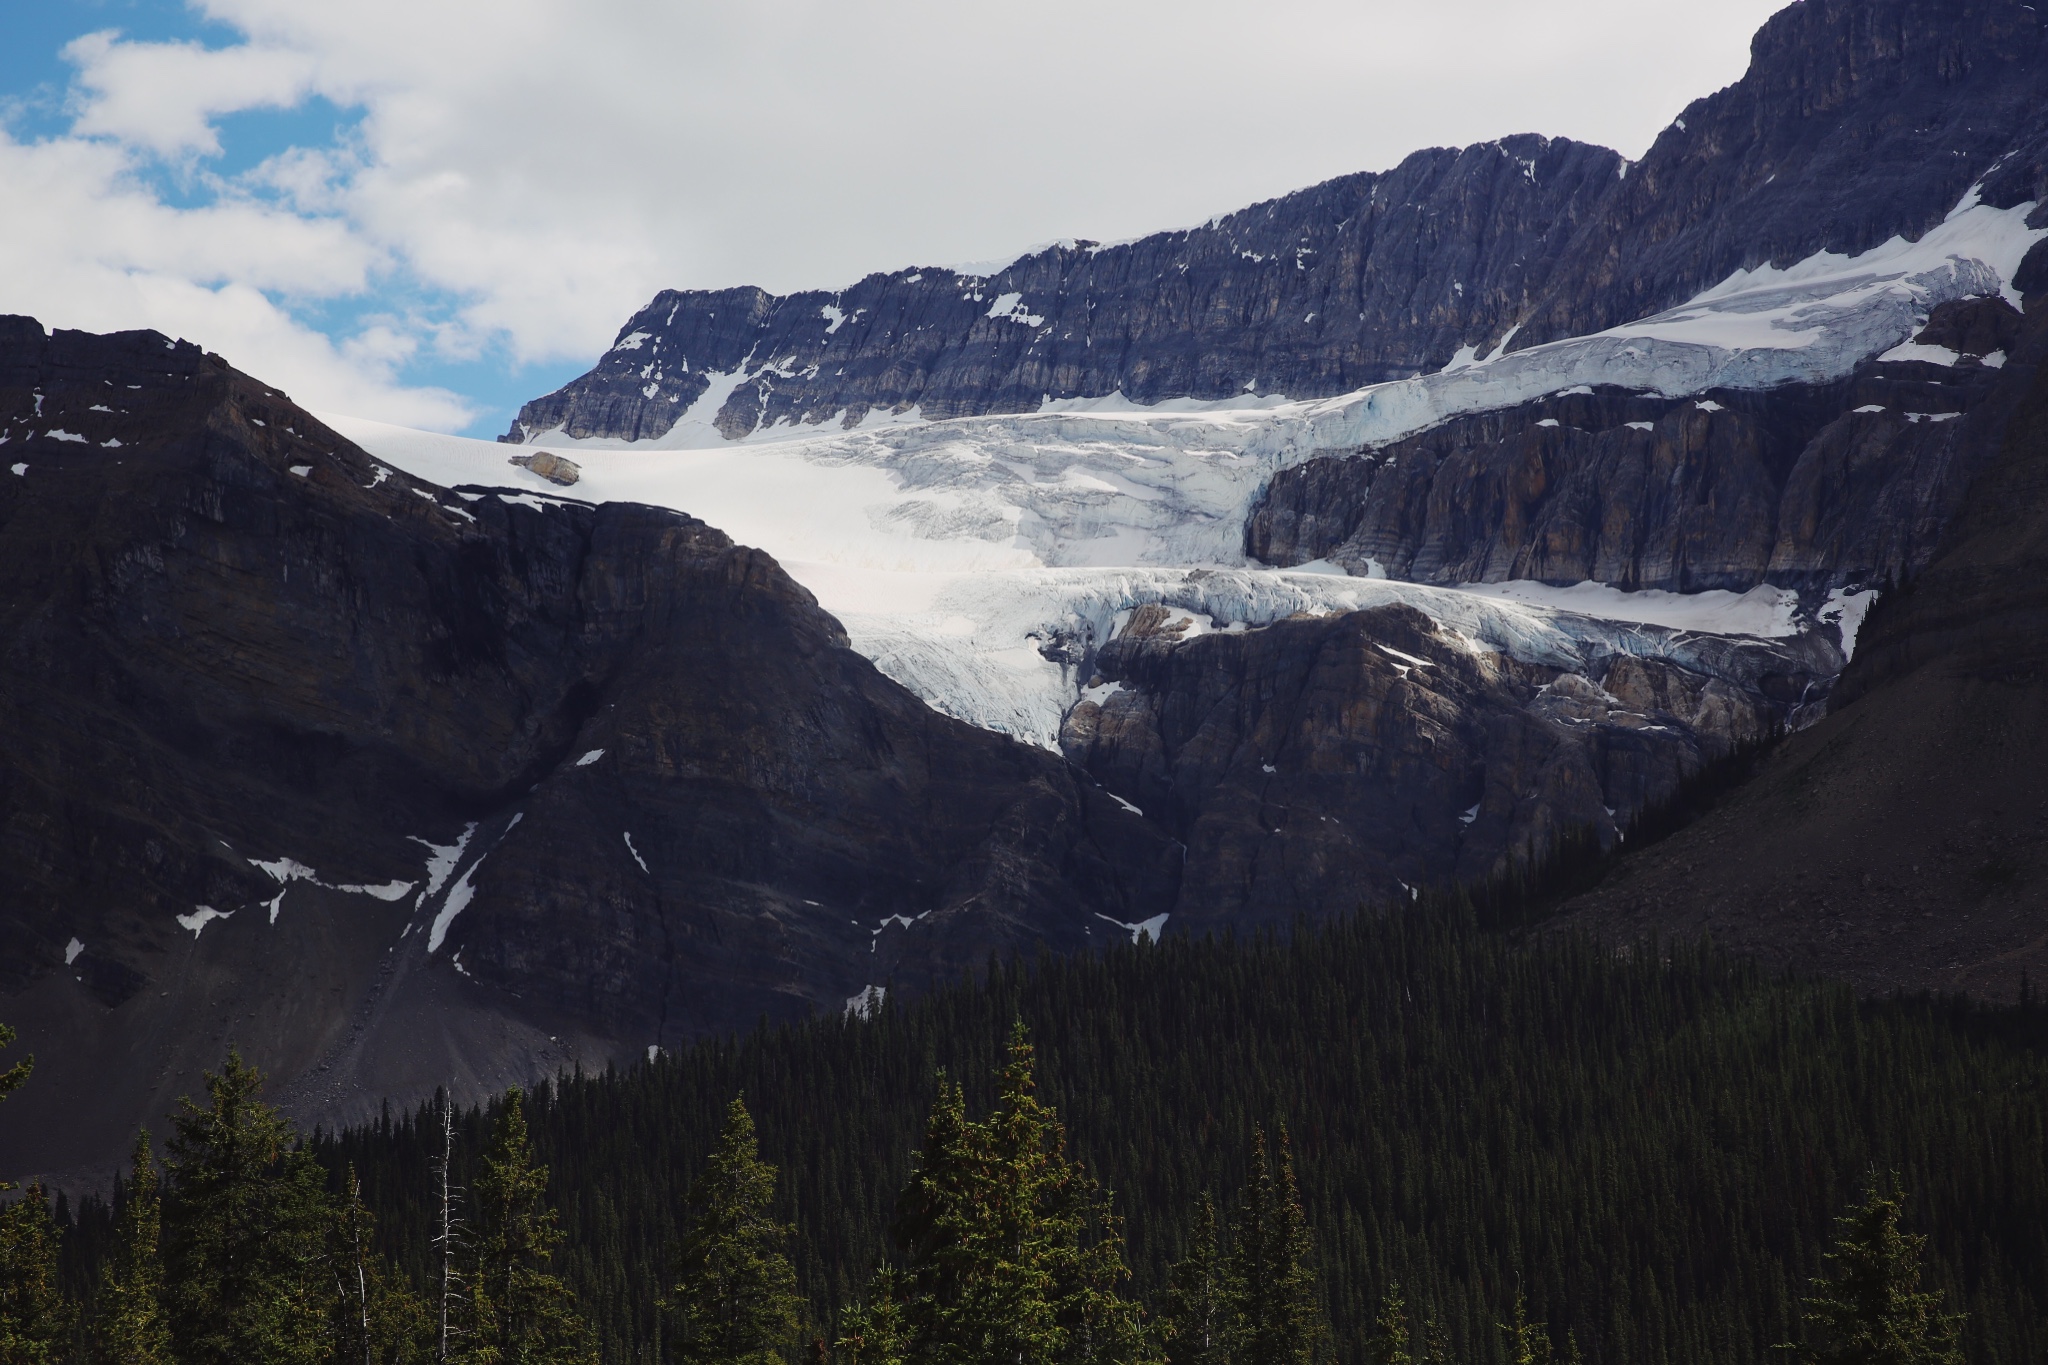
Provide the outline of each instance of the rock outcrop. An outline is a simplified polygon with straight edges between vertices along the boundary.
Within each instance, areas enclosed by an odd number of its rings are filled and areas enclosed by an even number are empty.
[[[1804,0],[1775,15],[1758,34],[1744,79],[1689,106],[1637,164],[1588,145],[1524,135],[1462,149],[1420,151],[1388,172],[1348,176],[1184,230],[1112,247],[1077,241],[1039,250],[987,275],[928,267],[871,276],[848,289],[773,296],[756,289],[663,292],[633,317],[592,372],[525,406],[504,440],[534,440],[549,432],[641,440],[664,435],[685,411],[734,437],[771,422],[846,423],[917,408],[925,418],[1034,410],[1045,400],[1121,395],[1138,402],[1262,393],[1317,398],[1439,369],[1456,358],[1596,331],[1676,305],[1746,269],[1797,262],[1821,250],[1854,255],[1898,236],[1920,239],[1975,187],[1984,204],[2048,203],[2048,64],[2041,13],[2017,0]]]
[[[1589,676],[1481,650],[1411,607],[1395,606],[1227,632],[1207,630],[1189,612],[1143,606],[1095,656],[1095,683],[1069,716],[1061,739],[1066,754],[1119,798],[1178,834],[1188,851],[1175,923],[1187,929],[1267,922],[1390,903],[1418,889],[1474,881],[1548,853],[1565,834],[1590,828],[1611,845],[1637,813],[1667,798],[1704,763],[1781,725],[1826,660],[1795,645],[1731,641],[1718,677],[1663,660],[1616,654],[1590,659]]]
[[[1967,415],[1995,385],[2019,315],[2000,298],[1967,301],[1938,310],[1916,340],[1929,359],[1871,362],[1843,383],[1672,400],[1614,390],[1573,392],[1508,409],[1459,418],[1412,437],[1348,456],[1322,456],[1276,474],[1247,521],[1245,551],[1254,560],[1282,567],[1326,559],[1354,573],[1440,584],[1534,580],[1563,585],[1592,580],[1632,589],[1744,591],[1763,583],[1814,591],[1897,580],[1923,568],[1987,446]]]
[[[232,1041],[277,1078],[302,1119],[339,1119],[444,1084],[463,1094],[771,1018],[837,1011],[866,988],[949,977],[1006,948],[1072,949],[1172,908],[1180,851],[1053,755],[937,715],[846,647],[840,627],[769,558],[682,514],[629,504],[594,506],[510,490],[436,488],[382,465],[225,360],[147,332],[95,338],[10,317],[0,327],[0,936],[0,1018],[18,1027],[38,1066],[0,1130],[0,1169],[14,1174],[111,1162],[137,1122],[153,1122]]]

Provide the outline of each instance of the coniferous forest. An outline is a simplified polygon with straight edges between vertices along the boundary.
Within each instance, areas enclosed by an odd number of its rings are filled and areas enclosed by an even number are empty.
[[[9,1360],[886,1361],[1372,1361],[1679,1365],[1776,1360],[1787,1343],[1815,1362],[2048,1360],[2048,1010],[1923,999],[1868,1002],[1833,984],[1774,978],[1703,945],[1618,953],[1568,936],[1509,937],[1439,904],[1241,941],[1149,940],[1090,958],[991,963],[983,976],[900,1007],[707,1042],[626,1072],[570,1076],[474,1110],[434,1106],[297,1142],[232,1060],[151,1157],[146,1142],[111,1204],[18,1199],[3,1234],[10,1283],[40,1254],[51,1260],[44,1345]],[[257,1263],[236,1261],[237,1229],[261,1228]],[[107,1350],[139,1321],[148,1352]],[[162,1255],[137,1264],[142,1223]]]

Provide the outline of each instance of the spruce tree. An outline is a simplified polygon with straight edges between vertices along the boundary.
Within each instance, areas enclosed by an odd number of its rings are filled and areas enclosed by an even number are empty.
[[[1548,1365],[1553,1356],[1553,1345],[1544,1324],[1528,1319],[1525,1295],[1516,1292],[1512,1323],[1497,1324],[1504,1337],[1505,1357],[1509,1365]]]
[[[1231,1277],[1243,1330],[1233,1365],[1311,1365],[1324,1357],[1327,1335],[1318,1303],[1312,1264],[1312,1241],[1294,1175],[1291,1142],[1282,1127],[1277,1152],[1270,1151],[1263,1128],[1255,1130],[1252,1167],[1235,1230]]]
[[[0,1101],[4,1101],[14,1091],[26,1082],[33,1069],[34,1057],[30,1055],[15,1063],[4,1071],[0,1071]],[[0,1023],[0,1050],[4,1050],[13,1044],[17,1036],[14,1028]],[[17,1182],[0,1181],[0,1192],[6,1192],[17,1188]]]
[[[1139,1308],[1121,1292],[1129,1273],[1123,1261],[1121,1230],[1102,1191],[1065,1152],[1065,1137],[1056,1117],[1036,1096],[1034,1051],[1020,1023],[1013,1027],[1007,1062],[998,1075],[998,1102],[986,1121],[970,1122],[958,1084],[943,1080],[918,1166],[899,1204],[898,1241],[907,1261],[902,1316],[910,1365],[1121,1365],[1152,1357]]]
[[[508,1091],[473,1190],[475,1215],[474,1255],[458,1345],[448,1357],[465,1365],[579,1365],[596,1360],[571,1290],[546,1268],[561,1237],[556,1213],[546,1203],[547,1170],[535,1161],[525,1117],[523,1093],[516,1087]]]
[[[352,1164],[346,1171],[344,1193],[333,1227],[332,1263],[336,1279],[335,1365],[419,1365],[433,1358],[433,1331],[425,1305],[392,1271],[375,1249],[375,1218],[363,1201],[360,1180]]]
[[[116,1221],[114,1246],[99,1299],[95,1331],[96,1356],[101,1365],[172,1365],[171,1340],[166,1310],[161,1238],[161,1183],[152,1152],[150,1136],[146,1129],[139,1132],[133,1154],[131,1172]]]
[[[905,1365],[910,1342],[902,1305],[900,1283],[896,1273],[884,1266],[873,1278],[867,1298],[844,1315],[834,1348],[839,1365]]]
[[[1961,1365],[1963,1358],[1957,1340],[1963,1315],[1942,1312],[1942,1295],[1919,1289],[1926,1237],[1902,1231],[1903,1197],[1872,1182],[1864,1200],[1837,1219],[1837,1239],[1827,1258],[1835,1264],[1835,1274],[1813,1280],[1814,1293],[1804,1300],[1804,1322],[1820,1341],[1788,1346],[1806,1365]]]
[[[1228,1365],[1239,1327],[1234,1307],[1239,1299],[1230,1282],[1228,1263],[1223,1255],[1214,1200],[1205,1193],[1198,1203],[1184,1256],[1171,1267],[1165,1296],[1162,1331],[1168,1365]]]
[[[741,1099],[732,1100],[719,1142],[686,1198],[686,1233],[679,1251],[679,1279],[671,1296],[678,1327],[672,1340],[677,1356],[696,1365],[766,1365],[783,1360],[800,1333],[802,1304],[786,1248],[794,1229],[774,1217],[776,1169],[760,1159],[753,1121]]]
[[[334,1281],[328,1257],[328,1228],[332,1213],[323,1171],[294,1139],[289,1123],[260,1099],[261,1077],[232,1050],[221,1073],[205,1075],[208,1108],[183,1099],[167,1149],[163,1242],[171,1338],[180,1365],[243,1365],[254,1360],[279,1365],[312,1365],[327,1358],[332,1344]]]
[[[1395,1284],[1382,1296],[1374,1325],[1374,1332],[1366,1357],[1367,1365],[1416,1365],[1405,1302],[1399,1285]]]
[[[0,1208],[0,1361],[8,1365],[55,1365],[65,1358],[74,1316],[73,1308],[62,1297],[58,1282],[58,1229],[42,1186],[32,1183],[21,1197]]]

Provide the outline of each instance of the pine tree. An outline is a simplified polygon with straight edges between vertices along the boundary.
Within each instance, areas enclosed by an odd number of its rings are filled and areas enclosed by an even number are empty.
[[[294,1139],[289,1123],[260,1099],[261,1077],[232,1050],[221,1073],[205,1075],[209,1108],[183,1099],[167,1149],[163,1244],[171,1336],[180,1365],[241,1365],[250,1361],[294,1365],[323,1361],[330,1351],[335,1283],[328,1263],[328,1227],[332,1214],[323,1170]]]
[[[794,1229],[773,1217],[776,1169],[760,1159],[753,1121],[741,1099],[732,1100],[720,1141],[686,1196],[687,1231],[679,1250],[679,1280],[671,1297],[678,1322],[673,1346],[681,1359],[700,1365],[764,1365],[783,1360],[800,1333],[802,1304],[786,1249]]]
[[[508,1091],[474,1187],[476,1226],[474,1257],[459,1345],[449,1357],[466,1365],[579,1365],[596,1359],[571,1290],[545,1268],[562,1237],[556,1213],[546,1205],[547,1170],[535,1161],[525,1117],[523,1093],[516,1087]]]
[[[1252,1168],[1239,1215],[1231,1261],[1233,1287],[1238,1296],[1237,1313],[1243,1324],[1243,1337],[1234,1357],[1235,1365],[1309,1365],[1324,1358],[1327,1335],[1318,1303],[1312,1265],[1312,1238],[1299,1197],[1288,1134],[1282,1128],[1277,1153],[1270,1153],[1263,1129],[1255,1129]]]
[[[131,1172],[116,1223],[114,1250],[100,1295],[96,1325],[96,1356],[102,1365],[172,1365],[171,1340],[164,1299],[165,1291],[161,1241],[161,1185],[147,1129],[139,1132],[133,1154]]]
[[[73,1307],[62,1298],[58,1283],[58,1229],[42,1186],[32,1183],[21,1197],[0,1208],[0,1361],[7,1365],[54,1365],[65,1357],[74,1316]]]
[[[1221,1249],[1214,1200],[1205,1193],[1198,1203],[1185,1254],[1170,1270],[1162,1317],[1166,1359],[1170,1365],[1228,1365],[1239,1327],[1234,1314],[1238,1297],[1229,1281],[1228,1264]]]
[[[1395,1284],[1382,1296],[1375,1322],[1375,1329],[1366,1360],[1368,1365],[1416,1365],[1415,1355],[1411,1347],[1411,1336],[1405,1302],[1399,1285]]]
[[[1829,1256],[1837,1273],[1813,1281],[1814,1294],[1804,1300],[1804,1320],[1821,1338],[1820,1343],[1788,1346],[1807,1365],[1961,1365],[1963,1359],[1957,1340],[1963,1315],[1941,1312],[1942,1295],[1919,1289],[1926,1237],[1901,1231],[1903,1197],[1873,1182],[1862,1202],[1837,1219],[1837,1239]]]

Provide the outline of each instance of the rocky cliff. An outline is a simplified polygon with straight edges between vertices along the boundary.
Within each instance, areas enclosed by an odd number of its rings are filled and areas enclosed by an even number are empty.
[[[1968,415],[1993,388],[2020,333],[2021,314],[2000,296],[1956,301],[1937,308],[1910,349],[1950,363],[1913,359],[1868,362],[1843,382],[1755,391],[1723,390],[1681,401],[1617,389],[1586,389],[1447,422],[1415,436],[1345,456],[1323,456],[1279,472],[1247,520],[1245,550],[1251,558],[1282,567],[1327,559],[1351,572],[1442,584],[1531,580],[1563,585],[1593,580],[1632,589],[1744,591],[1762,583],[1817,591],[1900,579],[1923,568],[1987,447]]]
[[[9,1103],[0,1170],[43,1170],[111,1159],[135,1122],[154,1121],[232,1041],[279,1079],[303,1119],[337,1118],[446,1083],[465,1093],[772,1017],[840,1010],[869,987],[949,976],[1003,948],[1075,948],[1172,908],[1181,862],[1171,840],[1050,754],[937,715],[848,649],[838,625],[768,557],[672,511],[422,483],[364,454],[274,391],[192,346],[147,333],[88,337],[9,318],[0,327],[0,934],[0,1012],[38,1059],[35,1083]]]
[[[1824,250],[1854,255],[1898,235],[1919,239],[1981,181],[1980,201],[2002,207],[2048,200],[2048,62],[2041,14],[2018,0],[1800,0],[1761,29],[1744,79],[1691,105],[1637,164],[1597,147],[1524,135],[1459,150],[1420,151],[1389,172],[1349,176],[1184,230],[1117,245],[1064,242],[985,275],[927,267],[871,276],[849,289],[774,296],[755,289],[663,292],[632,318],[591,373],[524,407],[504,440],[533,440],[547,433],[642,440],[662,436],[687,411],[732,438],[773,422],[858,424],[872,414],[919,409],[926,418],[1035,410],[1046,398],[1221,399],[1251,391],[1317,398],[1441,368],[1456,358],[1592,332],[1673,306],[1741,270],[1788,265]]]
[[[2048,279],[2041,279],[2028,309],[2028,327],[1997,389],[1970,421],[1991,454],[1926,570],[1873,611],[1824,721],[1792,739],[1751,782],[1700,823],[1620,863],[1599,889],[1569,907],[1564,921],[1616,938],[1710,934],[1722,944],[1792,968],[1842,975],[1873,991],[1938,988],[2011,999],[2029,975],[2037,991],[2048,970],[2048,650],[2048,349]]]
[[[1217,633],[1189,612],[1142,607],[1094,657],[1095,678],[1061,733],[1064,752],[1118,797],[1175,832],[1188,847],[1175,925],[1193,930],[1384,906],[1417,890],[1484,878],[1549,851],[1564,834],[1589,829],[1610,846],[1638,813],[1668,797],[1705,762],[1784,725],[1802,696],[1831,673],[1839,658],[1823,641],[1728,641],[1687,661],[1594,651],[1577,672],[1481,648],[1412,607],[1392,606]]]

